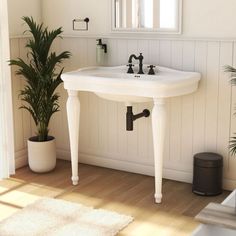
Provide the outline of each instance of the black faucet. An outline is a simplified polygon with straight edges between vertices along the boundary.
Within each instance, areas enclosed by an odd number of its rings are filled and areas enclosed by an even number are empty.
[[[139,69],[138,74],[144,74],[143,69],[143,62],[144,56],[143,58],[142,53],[139,53],[141,54],[137,57],[135,54],[131,54],[129,58],[128,63],[132,64],[132,60],[134,57],[135,60],[139,60]]]

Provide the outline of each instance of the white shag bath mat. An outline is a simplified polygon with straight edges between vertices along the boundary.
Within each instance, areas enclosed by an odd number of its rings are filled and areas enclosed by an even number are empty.
[[[28,206],[6,219],[0,222],[0,236],[112,236],[117,234],[122,229],[130,223],[134,219],[130,216],[122,215],[115,212],[112,212],[101,209],[95,209],[78,204],[62,200],[46,198],[43,198]]]

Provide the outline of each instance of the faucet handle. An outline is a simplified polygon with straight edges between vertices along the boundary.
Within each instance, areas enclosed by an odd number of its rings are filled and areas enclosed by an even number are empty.
[[[155,73],[154,68],[157,66],[151,65],[146,68],[149,68],[149,70],[148,74],[150,75],[154,75]]]
[[[130,62],[127,66],[129,67],[127,73],[134,73],[133,68],[131,67],[135,66],[131,63]]]

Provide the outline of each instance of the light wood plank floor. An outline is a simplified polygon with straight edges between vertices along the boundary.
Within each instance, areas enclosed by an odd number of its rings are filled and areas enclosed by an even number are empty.
[[[163,192],[164,196],[162,204],[155,204],[153,199],[154,191],[154,178],[152,177],[97,167],[81,164],[79,167],[80,181],[78,186],[72,186],[70,179],[71,174],[70,163],[65,161],[58,161],[55,171],[45,174],[36,174],[31,172],[28,167],[22,168],[18,170],[15,176],[8,180],[0,181],[0,220],[5,218],[41,197],[52,197],[80,203],[97,208],[101,208],[131,215],[136,219],[118,235],[123,236],[171,236],[181,236],[190,235],[193,230],[199,225],[194,219],[195,215],[210,202],[221,202],[230,193],[225,191],[222,195],[215,197],[202,197],[195,195],[191,192],[191,185],[174,181],[164,180],[163,185]]]

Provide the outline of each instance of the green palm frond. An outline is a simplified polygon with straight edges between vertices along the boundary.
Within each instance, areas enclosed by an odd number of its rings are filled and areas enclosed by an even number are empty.
[[[231,66],[227,65],[224,67],[225,71],[226,72],[231,73],[230,78],[231,76],[231,81],[230,79],[231,84],[235,86],[236,84],[236,68],[235,68]]]
[[[25,104],[19,108],[25,109],[30,113],[37,127],[38,141],[46,141],[49,132],[48,125],[53,114],[59,111],[59,95],[55,92],[57,87],[62,83],[61,76],[63,68],[57,73],[57,66],[61,64],[66,59],[70,58],[71,54],[67,51],[61,52],[58,56],[55,52],[51,52],[51,46],[56,38],[60,37],[62,31],[61,27],[55,30],[50,31],[41,24],[37,24],[32,17],[24,17],[22,18],[29,28],[27,31],[33,36],[27,41],[26,47],[29,51],[27,55],[27,62],[20,58],[14,60],[10,60],[9,64],[19,67],[15,74],[22,75],[26,82],[26,86],[21,90],[19,95],[21,99]]]
[[[224,71],[228,73],[230,73],[230,77],[231,79],[230,81],[232,86],[235,86],[236,84],[236,68],[233,67],[229,65],[227,65],[224,67]],[[229,148],[230,152],[232,155],[236,155],[236,136],[234,136],[230,138],[229,144]],[[235,112],[234,115],[236,114]]]
[[[45,72],[46,73],[44,74],[53,73],[55,69],[55,66],[59,63],[60,63],[65,59],[69,58],[70,56],[70,52],[66,51],[62,52],[61,54],[57,55],[55,53],[51,53],[47,60],[47,63],[44,68]]]
[[[236,136],[232,136],[234,137],[231,137],[231,139],[229,143],[230,143],[229,146],[230,152],[233,156],[234,155],[236,154]]]

